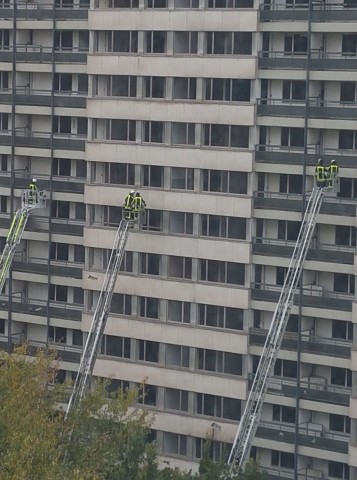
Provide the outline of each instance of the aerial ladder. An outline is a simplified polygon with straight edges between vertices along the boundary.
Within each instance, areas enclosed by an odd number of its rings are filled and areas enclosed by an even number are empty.
[[[0,292],[1,292],[6,281],[15,252],[17,246],[20,242],[29,217],[33,210],[39,208],[44,208],[46,205],[45,191],[34,190],[24,190],[21,195],[21,207],[16,212],[13,218],[6,240],[5,246],[0,258]]]
[[[117,231],[107,268],[103,284],[90,328],[83,352],[78,372],[67,408],[65,418],[66,418],[73,407],[78,406],[88,390],[89,389],[95,362],[101,347],[101,342],[109,312],[113,295],[115,284],[124,255],[127,241],[130,230],[138,219],[133,219],[129,220],[123,219],[120,224]],[[142,210],[139,214],[143,214]]]
[[[279,351],[298,287],[304,264],[314,231],[317,217],[321,207],[322,201],[327,189],[333,188],[327,187],[321,188],[315,185],[309,198],[293,253],[281,292],[267,336],[249,395],[233,444],[228,460],[230,466],[228,479],[232,477],[235,473],[244,467],[248,459],[251,447],[260,419],[269,381],[272,375],[275,362]]]

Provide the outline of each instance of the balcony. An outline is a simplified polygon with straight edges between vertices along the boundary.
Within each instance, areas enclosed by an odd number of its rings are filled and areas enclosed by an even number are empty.
[[[308,307],[352,312],[352,305],[354,298],[354,294],[334,292],[328,291],[322,287],[318,286],[307,286],[302,288],[302,307]],[[256,282],[251,285],[251,296],[252,300],[276,303],[278,302],[282,287],[277,285],[258,283]],[[294,304],[299,305],[300,295],[298,292],[294,297]]]
[[[310,66],[311,70],[356,70],[357,66],[357,53],[330,52],[326,52],[320,49],[311,49],[311,57]]]
[[[262,144],[255,147],[255,159],[257,163],[261,162],[275,164],[303,165],[304,161],[304,147],[287,146],[267,144]],[[333,159],[338,159],[339,166],[343,168],[357,168],[357,151],[353,150],[344,150],[336,148],[322,148],[317,145],[308,145],[307,152],[307,166],[314,166],[317,164],[318,158],[323,158],[327,164]]]
[[[297,473],[297,477],[295,477],[294,470],[280,467],[271,467],[261,466],[266,476],[266,480],[325,480],[326,478],[321,471],[313,470],[308,468],[304,468],[300,469]]]
[[[261,438],[293,444],[297,443],[302,446],[332,451],[340,453],[348,453],[349,434],[339,433],[333,433],[324,429],[323,425],[310,423],[304,423],[299,425],[298,434],[296,439],[295,424],[280,423],[265,421],[261,421],[258,427],[257,436]]]
[[[33,89],[26,87],[16,87],[15,101],[17,105],[45,106],[52,107],[52,91],[50,90]],[[53,107],[86,108],[86,99],[87,93],[85,92],[59,91],[61,92],[55,92],[53,98]],[[12,90],[8,88],[6,92],[0,91],[0,102],[5,103],[11,103],[12,99]]]
[[[53,50],[51,46],[21,44],[17,44],[15,58],[16,56],[16,62],[35,63],[52,63],[53,61],[56,63],[74,63],[85,64],[87,59],[88,50],[87,48],[83,49],[78,47],[74,47],[58,49]],[[4,59],[1,51],[0,54],[0,61],[9,61]],[[12,52],[4,52],[9,53],[12,57]]]
[[[348,340],[320,337],[314,336],[311,331],[307,331],[301,333],[301,351],[307,353],[311,353],[331,356],[341,358],[350,358],[351,355],[352,341]],[[268,331],[267,329],[252,328],[250,330],[249,345],[264,346]],[[298,347],[298,334],[294,332],[285,332],[281,347],[282,349],[296,351]]]
[[[29,257],[23,253],[16,253],[12,266],[14,271],[37,274],[45,275],[49,274],[57,276],[68,277],[76,279],[82,279],[82,271],[84,267],[83,263],[68,261],[63,261],[51,259],[49,265],[47,258]]]
[[[48,306],[46,300],[40,299],[28,298],[24,296],[16,296],[14,295],[11,302],[11,310],[13,314],[22,314],[36,316],[62,319],[81,322],[81,319],[83,306],[71,303],[50,301]],[[9,306],[9,302],[6,295],[0,295],[0,311],[7,311]]]
[[[307,65],[307,54],[303,52],[299,52],[297,53],[293,52],[277,51],[259,51],[258,54],[258,68],[265,69],[290,69],[294,70],[299,69],[306,69]]]
[[[76,150],[85,151],[85,141],[87,137],[86,135],[73,133],[68,134],[66,133],[55,133],[39,131],[33,131],[25,127],[20,127],[15,129],[15,145],[19,147],[40,148],[70,150]]]
[[[292,194],[276,192],[259,191],[254,193],[253,202],[254,208],[259,209],[266,209],[287,211],[302,212],[302,196],[298,194]],[[340,198],[326,197],[324,202],[322,203],[320,212],[321,214],[336,215],[340,215],[354,217],[356,216],[356,206],[355,202],[349,203],[345,200]]]
[[[340,119],[357,120],[357,102],[344,102],[338,101],[322,100],[316,97],[311,97],[309,100],[308,114],[310,118],[317,118]]]
[[[52,186],[50,182],[50,175],[43,175],[33,172],[31,173],[24,169],[19,169],[14,171],[14,176],[13,180],[15,188],[27,189],[31,178],[35,176],[39,182],[40,188],[47,191],[52,187],[53,191],[78,194],[84,194],[84,189],[86,178],[76,177],[52,176]],[[0,186],[9,188],[11,175],[10,172],[0,172]]]
[[[307,260],[353,265],[354,263],[355,246],[343,246],[331,244],[324,244],[318,243],[313,241],[307,255]],[[281,239],[261,238],[253,237],[252,250],[253,254],[267,256],[290,258],[292,257],[295,242]]]
[[[303,399],[331,404],[336,404],[345,406],[349,406],[349,402],[352,390],[351,387],[332,385],[328,384],[327,378],[321,377],[314,377],[310,376],[301,379],[299,386],[299,396]],[[267,393],[272,394],[284,395],[289,397],[296,398],[297,380],[295,379],[284,377],[274,377],[270,380]],[[251,377],[249,387],[251,387],[252,379]]]
[[[307,21],[309,13],[308,11],[309,5],[307,0],[305,4],[287,5],[273,2],[270,4],[264,4],[260,5],[260,20],[264,22],[273,21]],[[357,21],[357,8],[352,6],[348,6],[341,3],[336,3],[312,2],[311,21],[314,22],[336,22]]]
[[[64,20],[68,19],[71,20],[86,20],[88,17],[89,2],[86,4],[81,2],[81,5],[65,6],[61,6],[61,2],[56,2],[55,8],[53,3],[46,4],[44,3],[31,3],[20,1],[16,2],[16,3],[16,18],[23,20],[51,20],[55,19]],[[1,3],[0,10],[0,19],[12,19],[14,16],[14,4],[11,0],[5,1]]]
[[[258,98],[257,101],[257,114],[263,116],[274,116],[305,117],[306,109],[306,100],[291,100],[277,99],[269,98],[270,99],[263,98]]]

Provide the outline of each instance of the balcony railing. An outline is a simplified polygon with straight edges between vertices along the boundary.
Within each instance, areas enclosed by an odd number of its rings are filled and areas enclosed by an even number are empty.
[[[51,140],[53,141],[52,148],[71,150],[85,150],[85,141],[88,135],[75,133],[55,133],[39,131],[33,131],[26,127],[19,127],[15,129],[15,136],[16,146],[42,148],[51,148]]]
[[[267,480],[325,480],[326,478],[323,473],[319,471],[314,470],[312,471],[316,473],[308,473],[312,470],[306,468],[300,469],[297,474],[297,478],[296,478],[294,470],[280,467],[270,467],[262,466],[262,469],[267,476]]]
[[[21,19],[25,19],[32,20],[30,19],[43,20],[52,20],[53,18],[67,20],[86,20],[88,17],[89,2],[80,2],[80,4],[75,4],[71,5],[60,2],[47,3],[18,1],[16,3],[16,18]],[[5,19],[12,19],[14,16],[14,3],[12,0],[6,1],[7,0],[0,2],[0,18]]]
[[[302,295],[303,293],[302,304],[305,307],[309,307],[325,309],[347,311],[351,312],[354,298],[354,294],[329,291],[323,287],[310,285],[302,287]],[[254,282],[251,286],[251,295],[253,300],[260,301],[264,301],[276,303],[278,301],[282,287],[277,285]],[[295,303],[299,304],[299,292],[295,296]]]
[[[82,279],[82,271],[85,264],[72,261],[63,261],[51,259],[50,261],[50,265],[48,265],[48,260],[44,258],[26,256],[25,252],[19,252],[14,255],[13,268],[15,271],[28,272],[39,274],[48,274],[48,269],[52,275],[68,277],[79,279]]]

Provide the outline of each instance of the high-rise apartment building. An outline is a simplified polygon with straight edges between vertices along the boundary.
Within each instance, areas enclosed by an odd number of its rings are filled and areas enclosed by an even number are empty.
[[[48,193],[48,207],[32,214],[14,261],[10,277],[1,296],[0,329],[2,348],[22,340],[35,345],[56,345],[63,360],[61,378],[71,379],[78,368],[83,339],[89,329],[127,190],[140,189],[148,205],[145,221],[131,232],[94,375],[113,379],[111,389],[133,387],[146,380],[144,403],[156,413],[153,430],[162,459],[183,468],[195,468],[202,453],[203,438],[213,435],[213,458],[222,459],[233,440],[298,233],[306,191],[311,191],[316,159],[336,159],[342,169],[338,194],[325,198],[301,284],[275,369],[252,452],[273,479],[320,480],[357,479],[357,367],[352,328],[356,321],[355,287],[356,261],[357,135],[357,4],[356,0],[91,0],[57,0],[53,3],[12,0],[0,0],[0,226],[3,245],[20,193],[33,176]]]

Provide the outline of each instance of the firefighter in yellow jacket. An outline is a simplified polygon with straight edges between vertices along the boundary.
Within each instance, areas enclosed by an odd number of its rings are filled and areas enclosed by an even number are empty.
[[[326,174],[327,180],[326,180],[328,188],[329,187],[334,187],[335,181],[339,173],[339,167],[336,161],[335,160],[331,160],[330,164],[327,168],[326,166]]]
[[[133,190],[132,189],[126,197],[125,196],[124,207],[124,217],[126,220],[130,220],[133,219],[133,198],[134,200],[135,191]]]
[[[325,167],[322,159],[319,159],[318,162],[317,166],[315,168],[315,173],[316,185],[321,188],[325,187],[326,185],[326,169]]]
[[[137,191],[133,199],[132,205],[133,215],[134,219],[137,219],[140,212],[145,208],[146,204],[141,194]]]

